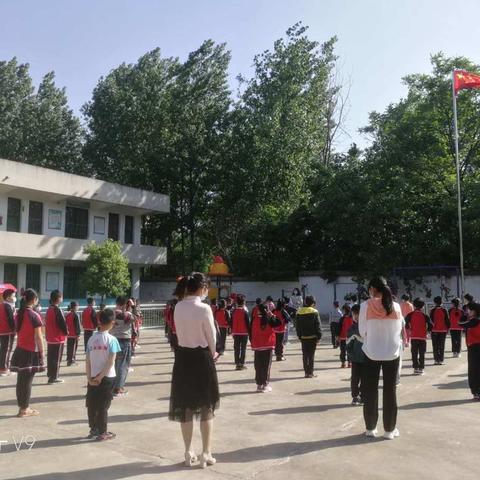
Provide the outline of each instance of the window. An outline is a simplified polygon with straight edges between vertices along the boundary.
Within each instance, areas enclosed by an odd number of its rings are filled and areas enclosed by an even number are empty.
[[[133,244],[134,242],[134,218],[131,216],[125,216],[125,238],[124,243],[129,244]]]
[[[26,264],[26,288],[30,288],[34,289],[37,293],[40,292],[40,279],[41,275],[40,270],[40,265],[30,264]]]
[[[105,234],[105,227],[106,221],[105,217],[101,217],[95,216],[94,219],[94,234],[98,234],[103,235]]]
[[[49,209],[48,212],[48,229],[51,230],[61,230],[62,228],[62,211],[60,210]]]
[[[21,200],[14,198],[8,198],[7,223],[7,231],[14,232],[20,232],[21,224]]]
[[[46,291],[51,292],[51,291],[59,289],[59,273],[57,272],[47,272],[46,275]]]
[[[63,292],[64,298],[72,299],[85,298],[86,294],[85,290],[82,287],[82,277],[85,271],[85,267],[64,266],[64,281]]]
[[[43,203],[34,201],[29,201],[29,212],[28,229],[28,233],[33,234],[43,234]]]
[[[117,241],[119,240],[119,215],[117,214],[110,213],[109,216],[108,234],[108,238],[112,240]]]
[[[65,237],[69,238],[86,239],[88,238],[88,209],[81,208],[69,206],[66,206],[66,213]]]
[[[4,266],[4,283],[9,283],[15,286],[17,286],[18,278],[18,266],[17,264],[5,263]]]

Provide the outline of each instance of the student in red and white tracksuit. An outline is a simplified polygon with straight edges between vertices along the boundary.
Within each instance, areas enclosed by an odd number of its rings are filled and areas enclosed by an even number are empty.
[[[3,293],[3,301],[0,305],[0,376],[5,376],[9,374],[10,358],[15,337],[15,291],[12,289],[6,289]]]
[[[462,335],[463,327],[459,324],[462,320],[463,314],[463,310],[459,308],[460,304],[460,298],[454,298],[451,302],[453,306],[449,309],[450,328],[450,332],[452,348],[452,352],[455,359],[461,356],[462,339]]]
[[[250,319],[248,310],[245,304],[245,299],[244,295],[237,295],[237,307],[232,310],[231,318],[232,330],[232,334],[234,342],[234,353],[236,368],[236,370],[242,370],[246,368],[245,364],[246,350],[248,340],[250,325]]]
[[[219,332],[219,338],[217,344],[217,351],[220,355],[224,355],[227,335],[231,325],[231,321],[230,314],[226,308],[226,301],[223,299],[219,300],[217,308],[215,309],[214,318],[218,326]]]
[[[280,326],[274,327],[275,336],[276,334],[275,355],[277,361],[281,361],[285,360],[284,353],[284,338],[291,318],[285,308],[285,302],[278,299],[276,307],[273,311],[273,314],[277,317],[280,322]]]
[[[467,306],[467,314],[468,318],[460,322],[460,325],[466,329],[466,336],[468,355],[468,376],[469,386],[474,400],[479,401],[480,399],[480,304],[471,302]]]
[[[423,310],[425,303],[422,298],[416,298],[413,303],[414,307],[414,311],[407,314],[405,318],[405,327],[410,333],[411,348],[412,362],[414,370],[414,375],[423,375],[424,373],[426,348],[427,342],[427,332],[431,330],[431,325],[429,317],[423,312]]]
[[[250,328],[250,341],[252,349],[254,353],[255,379],[257,387],[257,392],[268,392],[272,390],[269,384],[270,378],[270,372],[273,350],[275,348],[276,338],[274,328],[281,326],[281,320],[274,315],[265,304],[258,305],[258,315],[253,316]]]
[[[432,324],[432,331],[431,335],[434,359],[434,365],[442,365],[444,361],[445,341],[450,325],[449,315],[446,309],[442,305],[442,298],[438,296],[434,298],[435,307],[430,311],[430,317]]]
[[[351,315],[351,307],[345,304],[342,308],[343,315],[339,322],[339,330],[338,339],[340,347],[340,352],[341,368],[345,368],[347,359],[347,339],[349,330],[353,324],[353,319]],[[351,367],[351,363],[348,361],[348,367]]]
[[[47,354],[47,368],[48,384],[64,383],[64,380],[59,378],[59,372],[66,338],[68,334],[67,325],[62,311],[59,307],[64,298],[59,290],[53,290],[50,296],[50,306],[47,311],[46,316],[46,328]]]
[[[81,321],[84,332],[84,347],[86,351],[88,341],[92,335],[94,331],[96,331],[98,323],[97,319],[97,315],[95,311],[95,300],[90,296],[87,300],[87,306],[82,313],[82,317]]]
[[[69,313],[67,314],[65,319],[66,321],[68,333],[67,338],[67,366],[71,366],[71,365],[76,363],[76,353],[81,332],[79,313],[78,315],[79,304],[75,301],[72,301],[69,306]]]
[[[407,294],[405,294],[401,296],[402,301],[400,304],[401,311],[403,316],[405,320],[407,316],[407,315],[415,310],[413,305],[410,301],[411,297]],[[407,347],[410,343],[410,332],[407,328],[405,331],[405,344]]]

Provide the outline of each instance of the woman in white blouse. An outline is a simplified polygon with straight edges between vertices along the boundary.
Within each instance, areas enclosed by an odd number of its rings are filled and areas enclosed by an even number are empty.
[[[384,438],[391,439],[399,436],[399,432],[396,427],[397,415],[396,380],[401,352],[401,337],[403,318],[399,304],[394,302],[391,291],[384,277],[376,277],[371,280],[369,286],[370,299],[361,304],[359,319],[359,333],[364,338],[363,349],[366,359],[362,366],[362,394],[364,401],[364,418],[366,426],[366,436],[373,437],[377,436],[378,406],[378,390],[380,371],[382,369],[383,379],[383,410]]]
[[[216,348],[216,331],[212,311],[209,305],[202,302],[206,297],[208,292],[208,285],[203,273],[194,273],[179,280],[175,294],[182,299],[175,307],[174,318],[178,340],[178,348],[176,352],[172,376],[171,394],[169,416],[170,420],[181,422],[181,427],[185,448],[185,462],[187,466],[192,466],[198,460],[191,448],[193,431],[193,418],[199,418],[203,445],[203,452],[199,459],[202,469],[217,462],[211,454],[211,442],[214,412],[219,404],[219,397],[218,380],[214,361],[217,357]]]

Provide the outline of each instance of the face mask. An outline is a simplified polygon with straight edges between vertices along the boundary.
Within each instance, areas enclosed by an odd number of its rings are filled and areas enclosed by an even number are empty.
[[[8,302],[8,304],[13,308],[11,309],[15,309],[16,302]]]

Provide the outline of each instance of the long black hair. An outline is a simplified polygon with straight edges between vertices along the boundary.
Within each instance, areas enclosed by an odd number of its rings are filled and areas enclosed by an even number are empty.
[[[183,276],[178,282],[173,295],[182,300],[185,295],[195,293],[199,288],[204,287],[208,287],[208,282],[204,274],[199,272],[194,272],[189,275]]]
[[[382,294],[382,304],[387,314],[390,315],[393,311],[393,298],[391,290],[387,283],[386,279],[380,276],[372,278],[368,286],[368,289],[373,288],[378,291]]]
[[[19,332],[23,323],[24,315],[26,311],[29,304],[35,303],[35,300],[38,300],[38,296],[37,292],[33,289],[29,288],[24,291],[20,304],[20,307],[17,314],[17,323],[16,328],[17,332]]]
[[[260,317],[260,326],[262,330],[266,328],[269,318],[269,314],[268,316],[269,311],[268,307],[264,304],[263,303],[258,306],[259,307]]]

